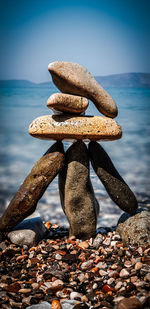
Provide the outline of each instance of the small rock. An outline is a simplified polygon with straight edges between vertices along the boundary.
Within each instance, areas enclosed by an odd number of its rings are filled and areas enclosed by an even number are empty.
[[[147,275],[146,273],[145,279],[146,281],[150,281],[150,273],[148,273]]]
[[[51,309],[51,306],[48,302],[44,301],[45,302],[41,302],[40,304],[30,306],[25,309]]]
[[[99,273],[102,277],[108,274],[107,273],[107,272],[101,269],[99,272]]]
[[[51,307],[51,309],[61,309],[62,308],[60,303],[59,300],[54,300],[56,299],[52,300]]]
[[[81,268],[82,270],[86,270],[92,267],[93,263],[93,262],[94,261],[90,260],[86,262],[84,262],[81,264]]]
[[[52,283],[52,287],[58,289],[62,289],[64,285],[63,281],[58,279],[56,280]]]
[[[118,306],[118,309],[142,309],[142,305],[138,298],[136,297],[132,297],[128,298],[124,298],[123,301],[122,299]]]
[[[79,247],[84,248],[82,249],[87,249],[89,246],[88,241],[84,241],[79,243]]]
[[[129,276],[129,273],[126,269],[122,269],[119,274],[120,277],[125,278]]]
[[[115,289],[118,290],[120,289],[123,283],[120,281],[116,283],[118,284],[115,285]]]
[[[134,268],[136,271],[141,269],[143,265],[143,263],[139,262],[137,262],[134,267]]]
[[[103,238],[101,234],[97,234],[96,238],[94,239],[93,244],[92,244],[95,249],[98,249],[102,243],[103,242]]]
[[[110,278],[107,280],[107,284],[110,285],[116,280],[114,278]]]
[[[81,300],[81,299],[83,295],[77,292],[71,292],[70,295],[70,299],[73,300]]]
[[[42,221],[38,212],[33,212],[35,213],[28,217],[19,224],[16,226],[14,230],[8,233],[8,237],[12,243],[21,246],[25,245],[30,246],[37,244],[45,235],[47,231],[43,222]]]
[[[18,292],[23,294],[27,294],[31,292],[31,289],[29,288],[23,288],[18,291]]]
[[[73,309],[74,305],[78,303],[77,302],[76,300],[63,300],[62,302],[61,300],[62,309]]]
[[[111,242],[111,239],[106,237],[104,241],[103,240],[103,245],[109,246]]]
[[[124,266],[127,268],[130,268],[132,265],[131,261],[127,260],[124,262]]]
[[[61,259],[62,261],[62,256],[61,255],[57,253],[55,256],[56,260],[60,261]]]

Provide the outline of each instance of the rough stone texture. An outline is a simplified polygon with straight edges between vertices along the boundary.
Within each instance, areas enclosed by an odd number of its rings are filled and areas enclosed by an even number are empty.
[[[71,140],[69,139],[84,140],[115,140],[121,138],[122,133],[121,128],[116,122],[116,121],[112,119],[107,117],[97,116],[81,116],[73,117],[66,115],[47,115],[36,118],[30,125],[29,128],[29,133],[34,137],[44,139],[50,139],[61,140],[65,139]]]
[[[58,173],[63,166],[64,162],[64,153],[63,146],[61,142],[57,142],[49,148],[49,149],[39,161],[35,165],[28,176],[26,178],[24,182],[19,189],[11,201],[8,207],[0,219],[0,231],[9,231],[13,228],[24,219],[28,216],[32,214],[36,208],[37,203],[42,196],[45,191],[47,187]]]
[[[36,211],[35,213],[28,217],[19,224],[16,226],[14,230],[8,233],[8,237],[12,243],[22,246],[25,245],[30,246],[37,245],[40,240],[46,235],[47,231],[47,230],[40,217],[39,213]]]
[[[57,111],[68,113],[72,113],[79,114],[84,113],[88,106],[88,99],[84,97],[67,94],[61,93],[54,93],[56,94],[52,94],[48,99],[47,104],[48,107]]]
[[[62,309],[73,309],[76,304],[80,304],[82,305],[83,303],[81,304],[81,302],[74,300],[65,300],[60,302],[61,304]],[[51,304],[45,301],[37,305],[33,305],[26,308],[29,309],[52,309],[51,306],[52,308]]]
[[[97,215],[99,211],[99,206],[94,194],[93,188],[89,176],[89,164],[88,151],[86,146],[83,142],[79,141],[71,146],[66,152],[64,169],[59,173],[59,186],[61,202],[64,211],[67,217],[70,224],[70,236],[74,235],[78,238],[87,239],[95,235],[96,231]]]
[[[113,118],[117,116],[118,110],[117,112],[117,107],[114,101],[110,95],[102,88],[87,70],[87,69],[80,65],[75,63],[69,62],[65,62],[55,61],[57,62],[50,63],[48,67],[49,72],[51,73],[54,84],[58,87],[60,91],[71,94],[80,95],[89,99],[92,101],[100,112],[105,115]]]
[[[136,214],[133,216],[131,216],[125,213],[121,216],[118,222],[117,229],[117,231],[120,235],[123,241],[127,244],[129,243],[134,244],[138,244],[139,246],[143,246],[145,247],[150,245],[150,212],[147,211],[142,209],[138,209]]]
[[[132,297],[128,298],[124,298],[123,301],[122,299],[118,306],[118,309],[141,309],[143,308],[142,304],[137,297]]]
[[[51,304],[45,301],[43,302],[40,303],[40,304],[28,306],[27,309],[51,309]]]
[[[135,213],[138,206],[137,201],[133,193],[123,179],[119,174],[108,155],[103,148],[99,144],[95,142],[91,142],[89,145],[89,153],[91,160],[93,168],[95,171],[97,175],[102,182],[109,195],[114,202],[123,210],[131,214]]]

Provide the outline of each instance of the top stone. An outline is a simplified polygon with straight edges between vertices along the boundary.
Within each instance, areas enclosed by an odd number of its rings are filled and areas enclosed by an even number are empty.
[[[75,63],[69,62],[57,61],[49,64],[48,69],[52,76],[53,81],[60,91],[71,94],[79,95],[87,98],[91,100],[95,105],[100,112],[105,115],[112,118],[116,117],[118,113],[117,107],[114,101],[110,95],[101,87],[88,71],[87,69],[80,65]]]

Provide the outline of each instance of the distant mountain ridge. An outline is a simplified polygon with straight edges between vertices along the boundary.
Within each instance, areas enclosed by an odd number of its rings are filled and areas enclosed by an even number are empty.
[[[150,73],[123,73],[121,74],[116,74],[104,76],[95,76],[95,78],[98,82],[100,84],[104,87],[108,88],[111,87],[117,88],[126,87],[131,88],[135,87],[140,88],[150,88]],[[27,80],[0,80],[0,87],[14,87],[19,88],[23,87],[24,88],[49,87],[53,87],[53,85],[52,81],[37,83],[31,82]]]

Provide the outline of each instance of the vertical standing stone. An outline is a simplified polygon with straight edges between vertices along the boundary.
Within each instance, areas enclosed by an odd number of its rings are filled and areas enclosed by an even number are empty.
[[[99,206],[97,201],[95,197],[92,185],[90,181],[89,172],[89,164],[88,151],[86,145],[81,141],[77,141],[67,150],[65,158],[65,165],[63,169],[59,174],[59,186],[61,202],[64,211],[67,217],[70,224],[70,234],[82,239],[87,239],[95,235],[96,230],[97,216],[99,210]]]
[[[95,171],[97,175],[102,182],[106,189],[106,190],[111,198],[122,210],[134,215],[138,206],[137,201],[135,196],[123,179],[117,171],[108,155],[102,147],[96,142],[90,142],[89,145],[89,153],[93,168]]]
[[[51,182],[58,173],[63,166],[64,162],[64,154],[63,145],[61,142],[57,142],[48,149],[48,150],[43,156],[35,165],[11,201],[8,207],[0,219],[0,231],[8,231],[15,227],[19,223],[24,219],[35,211],[37,203],[44,193],[46,189]]]

